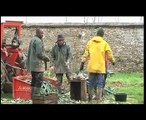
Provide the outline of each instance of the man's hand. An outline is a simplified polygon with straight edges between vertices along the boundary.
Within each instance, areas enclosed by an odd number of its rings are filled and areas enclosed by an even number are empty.
[[[81,62],[80,69],[81,72],[84,68],[84,62]]]
[[[70,64],[68,60],[66,63],[65,61],[65,66],[70,66],[68,65]]]
[[[50,69],[50,71],[54,72],[55,70],[55,66],[51,66]]]

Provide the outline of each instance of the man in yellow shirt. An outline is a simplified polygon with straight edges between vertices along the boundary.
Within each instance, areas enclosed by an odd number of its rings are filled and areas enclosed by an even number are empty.
[[[89,101],[92,99],[93,91],[94,91],[94,87],[97,86],[97,92],[96,97],[98,102],[98,100],[100,101],[102,100],[102,96],[105,83],[106,64],[105,58],[107,54],[107,58],[113,65],[115,64],[115,60],[113,56],[111,48],[107,42],[103,39],[104,32],[102,28],[99,28],[97,32],[97,36],[95,36],[89,40],[85,48],[85,51],[81,59],[81,62],[80,71],[83,70],[84,64],[88,59],[87,71],[89,72],[89,83],[88,87]]]

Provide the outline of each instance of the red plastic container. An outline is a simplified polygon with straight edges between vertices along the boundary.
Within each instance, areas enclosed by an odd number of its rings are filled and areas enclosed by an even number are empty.
[[[15,99],[20,98],[21,99],[30,100],[31,98],[31,91],[30,82],[25,81],[27,80],[25,76],[23,77],[24,76],[18,77],[20,76],[16,77],[13,77],[13,98]]]
[[[16,99],[18,98],[27,100],[31,100],[31,83],[27,81],[30,80],[31,80],[31,75],[27,75],[25,76],[20,76],[14,77],[12,78],[13,82],[13,87],[12,85],[13,89],[13,98]],[[43,80],[45,80],[50,81],[50,82],[53,86],[57,88],[58,86],[56,80],[52,79],[53,78],[44,77]]]

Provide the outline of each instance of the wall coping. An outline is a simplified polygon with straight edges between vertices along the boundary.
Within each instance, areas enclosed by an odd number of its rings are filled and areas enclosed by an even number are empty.
[[[23,27],[53,27],[51,28],[58,27],[64,27],[62,28],[67,27],[144,27],[144,24],[142,23],[109,23],[105,22],[107,23],[34,23],[24,24]]]

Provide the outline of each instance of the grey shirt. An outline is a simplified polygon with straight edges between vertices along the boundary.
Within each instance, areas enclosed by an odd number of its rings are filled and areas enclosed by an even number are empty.
[[[27,60],[26,63],[27,68],[30,73],[30,71],[39,72],[43,72],[45,69],[44,61],[49,59],[48,58],[45,54],[44,51],[43,39],[42,41],[39,37],[35,36],[36,37],[33,37],[29,45],[28,54]]]
[[[52,60],[51,59],[52,65],[54,65],[56,69],[55,70],[56,73],[66,73],[70,72],[69,64],[67,67],[66,62],[70,62],[71,58],[72,54],[71,56],[70,46],[65,43],[61,46],[59,47],[57,43],[56,43],[54,47],[53,47],[51,52]]]

